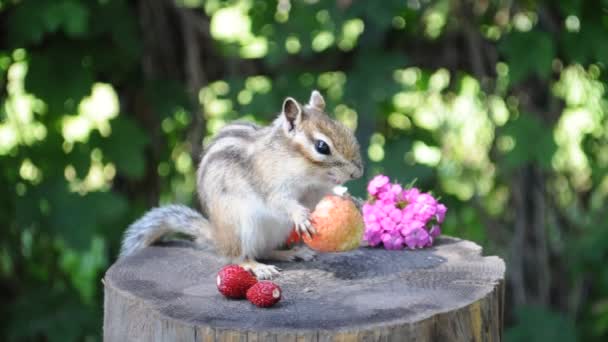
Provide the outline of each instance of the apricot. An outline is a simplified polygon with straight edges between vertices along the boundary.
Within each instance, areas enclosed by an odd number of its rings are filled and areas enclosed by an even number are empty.
[[[359,247],[364,230],[364,223],[361,213],[350,198],[336,195],[328,195],[319,202],[311,214],[311,221],[317,233],[310,238],[304,234],[301,239],[312,249],[322,252],[336,252],[352,250]]]

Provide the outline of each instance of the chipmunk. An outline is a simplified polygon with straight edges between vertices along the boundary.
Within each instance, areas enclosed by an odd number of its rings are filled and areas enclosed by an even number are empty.
[[[281,271],[276,266],[259,263],[256,259],[284,261],[309,260],[315,256],[314,251],[302,246],[287,250],[277,249],[284,243],[294,227],[297,233],[311,235],[316,233],[309,219],[309,214],[318,202],[336,186],[362,176],[363,168],[359,145],[352,131],[341,123],[329,117],[325,110],[325,101],[320,92],[313,90],[308,104],[302,105],[289,96],[284,100],[280,114],[269,126],[263,127],[247,122],[234,122],[223,127],[204,149],[197,173],[197,189],[203,214],[182,205],[170,205],[153,209],[128,227],[122,244],[121,257],[131,254],[153,243],[168,233],[182,233],[193,236],[198,243],[213,242],[218,252],[256,275],[259,279],[270,279]]]

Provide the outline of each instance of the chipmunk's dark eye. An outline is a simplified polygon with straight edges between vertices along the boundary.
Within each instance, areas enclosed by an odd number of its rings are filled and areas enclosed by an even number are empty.
[[[321,140],[316,140],[315,143],[315,148],[317,152],[321,154],[328,155],[330,154],[330,150],[329,146],[325,141]]]

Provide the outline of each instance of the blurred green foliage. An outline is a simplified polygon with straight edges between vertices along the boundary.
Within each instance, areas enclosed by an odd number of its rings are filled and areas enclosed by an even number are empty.
[[[490,253],[502,255],[508,262],[506,341],[600,341],[608,336],[608,206],[608,112],[606,89],[608,58],[608,1],[410,0],[406,1],[232,0],[129,1],[119,0],[0,0],[0,190],[0,218],[4,222],[0,237],[0,340],[100,340],[102,317],[102,275],[116,257],[123,228],[153,205],[178,201],[195,205],[194,172],[201,143],[229,121],[242,117],[264,123],[274,118],[285,95],[305,101],[313,88],[321,89],[334,116],[356,130],[367,164],[366,177],[348,186],[356,195],[363,195],[366,181],[380,171],[405,183],[417,178],[417,185],[440,195],[450,208],[443,232],[476,241]]]

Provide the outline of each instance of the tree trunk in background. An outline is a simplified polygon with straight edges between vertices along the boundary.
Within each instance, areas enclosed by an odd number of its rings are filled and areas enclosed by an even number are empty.
[[[511,248],[510,268],[512,295],[513,302],[517,305],[531,304],[548,305],[550,300],[551,278],[551,271],[549,263],[549,250],[547,245],[546,228],[546,210],[544,184],[544,180],[540,171],[532,166],[528,166],[518,172],[514,179],[515,185],[512,189],[512,201],[517,214],[515,218],[514,231]]]
[[[207,75],[205,71],[205,53],[210,51],[212,45],[209,33],[209,20],[202,12],[179,7],[172,0],[142,1],[137,2],[138,21],[143,44],[141,64],[142,84],[148,85],[154,82],[174,82],[185,85],[189,99],[190,125],[186,133],[193,164],[196,166],[202,150],[202,142],[205,132],[205,123],[202,107],[198,100],[198,91],[207,84]],[[158,118],[169,113],[158,113],[143,89],[130,89],[121,94],[127,104],[128,112],[132,113],[136,121],[149,133],[151,140],[147,152],[146,173],[142,180],[131,186],[129,192],[145,194],[146,205],[151,207],[158,205],[161,184],[156,170],[167,143],[163,138],[160,126],[161,122]]]

